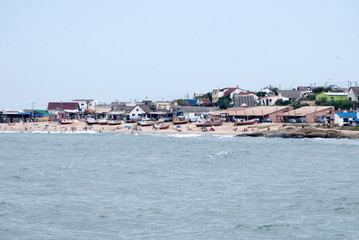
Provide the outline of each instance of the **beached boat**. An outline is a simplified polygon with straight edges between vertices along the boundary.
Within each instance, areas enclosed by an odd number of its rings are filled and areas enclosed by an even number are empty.
[[[148,126],[153,126],[154,124],[154,122],[146,121],[142,121],[138,123],[138,125],[143,127]]]
[[[106,119],[99,119],[98,122],[100,125],[107,125],[108,124],[108,120]]]
[[[67,119],[61,119],[59,123],[62,124],[70,124],[74,123],[74,122]]]
[[[159,130],[166,129],[167,129],[171,126],[168,124],[161,124],[157,125],[158,124],[154,125],[154,128]]]
[[[171,122],[175,125],[186,124],[188,123],[188,120],[186,120],[175,119]]]
[[[221,121],[209,121],[205,122],[196,124],[196,127],[205,127],[218,126],[222,126],[223,124],[223,122]]]
[[[92,118],[87,118],[86,121],[87,124],[98,124],[98,121],[96,119]]]
[[[240,121],[234,123],[234,126],[247,125],[251,125],[256,123],[256,119],[248,120],[247,121],[242,119],[238,120]]]
[[[121,123],[121,121],[115,120],[109,120],[108,123],[108,125],[120,125]]]
[[[135,123],[138,121],[134,119],[128,119],[127,118],[126,123]]]

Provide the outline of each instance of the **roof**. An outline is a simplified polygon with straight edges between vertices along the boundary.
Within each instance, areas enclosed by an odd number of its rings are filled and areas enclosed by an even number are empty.
[[[280,111],[288,109],[289,111],[290,107],[288,106],[259,106],[257,107],[243,107],[229,108],[225,110],[217,112],[216,115],[221,115],[219,114],[225,113],[231,116],[263,116],[267,115]]]
[[[234,98],[235,104],[241,105],[244,104],[247,106],[252,107],[254,107],[256,104],[257,103],[255,98],[254,95],[235,95]]]
[[[335,114],[339,116],[341,118],[356,118],[357,116],[356,112],[352,113],[344,112],[336,112]]]
[[[323,94],[330,96],[347,96],[347,93],[339,92],[324,92]]]
[[[146,113],[150,113],[151,112],[150,108],[146,105],[139,105]]]
[[[207,104],[211,103],[210,99],[206,98],[200,98],[197,100],[203,103],[207,103]],[[198,103],[198,102],[197,101],[197,103]]]
[[[98,113],[107,113],[111,111],[113,109],[106,107],[97,107],[95,112]]]
[[[276,90],[277,95],[281,94],[282,97],[286,97],[290,99],[297,99],[301,97],[301,91],[293,90]]]
[[[279,96],[267,96],[265,97],[260,98],[262,99],[266,99],[273,98],[277,98]]]
[[[50,116],[51,115],[48,111],[40,110],[34,110],[34,116],[37,117],[46,116]]]
[[[74,99],[71,101],[96,101],[93,99]]]
[[[223,97],[227,97],[231,95],[230,94],[236,90],[238,88],[228,88],[225,92],[223,96]]]
[[[350,91],[350,89],[351,89],[356,97],[359,97],[359,87],[352,87],[348,90]]]
[[[331,106],[306,106],[304,107],[303,107],[281,114],[281,116],[305,116],[309,114],[314,114],[317,112],[319,112],[327,110],[331,110],[334,108]]]
[[[79,104],[76,102],[49,102],[48,105],[47,110],[78,110],[78,108]]]
[[[199,113],[212,112],[216,111],[220,108],[216,107],[201,107],[197,106],[199,107],[191,106],[183,106],[179,107],[178,111],[189,112],[195,112]]]
[[[188,103],[191,105],[196,105],[197,103],[197,99],[188,99]]]

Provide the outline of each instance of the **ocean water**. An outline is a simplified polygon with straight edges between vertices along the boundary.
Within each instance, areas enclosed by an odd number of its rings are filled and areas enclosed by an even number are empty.
[[[313,139],[243,138],[220,136],[176,135],[138,135],[105,133],[99,134],[0,133],[0,239],[236,239],[359,239],[359,140]]]

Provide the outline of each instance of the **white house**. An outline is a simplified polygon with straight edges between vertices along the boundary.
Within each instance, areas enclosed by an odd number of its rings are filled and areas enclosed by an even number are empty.
[[[349,90],[348,94],[347,95],[347,99],[351,101],[359,101],[359,87],[351,87]]]
[[[73,102],[77,102],[79,105],[80,111],[91,110],[95,111],[96,109],[97,104],[98,106],[98,100],[92,99],[75,99],[71,101]]]
[[[178,110],[178,112],[182,112],[182,114],[185,118],[186,119],[200,118],[205,119],[209,116],[215,114],[213,113],[219,110],[219,108],[217,107],[202,107],[196,106],[198,107],[188,106],[181,106]]]
[[[149,116],[150,110],[148,106],[146,105],[142,105],[138,104],[130,110],[127,114],[127,118],[132,119],[136,119],[147,118]]]
[[[357,112],[349,112],[351,113],[345,112],[336,112],[334,115],[334,124],[338,125],[339,126],[348,125],[352,125],[352,123],[357,117]]]
[[[212,102],[216,102],[220,99],[218,98],[226,97],[230,97],[232,99],[235,94],[238,94],[242,92],[244,92],[246,91],[242,89],[237,86],[238,87],[232,88],[213,89],[212,94]]]
[[[280,99],[283,99],[281,100],[286,101],[290,99],[286,97],[282,97],[280,93],[277,97],[277,95],[273,96],[270,96],[261,98],[260,103],[261,101],[261,105],[266,106],[271,106],[275,105],[276,101]]]

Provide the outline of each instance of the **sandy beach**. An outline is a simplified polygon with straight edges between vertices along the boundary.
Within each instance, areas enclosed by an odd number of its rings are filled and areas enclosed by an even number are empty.
[[[230,135],[236,135],[248,132],[265,131],[272,130],[276,130],[284,125],[282,124],[270,123],[256,124],[248,126],[234,126],[233,123],[223,123],[223,125],[214,127],[214,131],[210,131],[210,127],[206,133],[200,127],[196,127],[196,123],[191,123],[180,125],[174,125],[171,123],[165,123],[171,126],[167,129],[160,129],[162,130],[155,129],[151,126],[141,127],[139,128],[136,123],[125,123],[123,122],[119,125],[103,125],[95,124],[90,126],[84,121],[79,121],[75,120],[73,124],[58,124],[58,122],[44,122],[24,123],[6,124],[4,123],[0,124],[0,131],[35,132],[76,132],[93,132],[104,133],[108,132],[127,133],[175,134],[207,134]],[[134,130],[136,127],[141,130]]]
[[[171,126],[167,129],[155,130],[152,126],[140,127],[135,123],[127,123],[123,122],[119,125],[103,125],[95,124],[90,126],[84,121],[79,121],[75,120],[73,124],[58,124],[58,122],[40,122],[30,123],[0,124],[0,132],[46,132],[50,133],[54,132],[65,133],[83,133],[87,132],[98,133],[127,133],[160,134],[193,134],[216,135],[231,135],[256,136],[293,137],[322,137],[324,132],[325,133],[329,131],[332,134],[326,135],[327,137],[338,138],[359,138],[359,131],[353,131],[334,129],[315,128],[319,124],[299,124],[277,123],[264,123],[245,126],[235,126],[230,122],[226,122],[221,126],[214,127],[214,131],[210,131],[210,127],[206,129],[209,131],[203,131],[200,127],[196,127],[196,123],[191,123],[180,125],[174,125],[171,123],[165,123]]]

